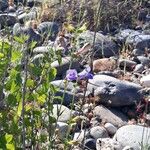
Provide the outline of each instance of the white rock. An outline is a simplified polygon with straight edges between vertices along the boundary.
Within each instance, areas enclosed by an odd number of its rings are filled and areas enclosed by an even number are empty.
[[[150,74],[141,78],[140,83],[146,87],[150,87]]]
[[[100,138],[98,139],[97,140],[96,145],[96,149],[99,150],[122,150],[123,148],[121,144],[117,141],[114,140],[110,138]]]
[[[104,127],[98,126],[94,126],[96,127],[92,127],[90,131],[90,135],[95,139],[97,140],[99,138],[104,138],[108,137],[108,135],[107,131]]]
[[[106,123],[104,127],[105,127],[109,134],[114,135],[116,133],[117,129],[114,125],[110,123]]]

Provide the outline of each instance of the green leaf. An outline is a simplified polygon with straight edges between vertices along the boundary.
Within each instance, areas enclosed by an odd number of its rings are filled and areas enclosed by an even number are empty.
[[[6,144],[6,146],[7,150],[15,150],[15,148],[14,144]]]
[[[14,40],[19,43],[22,44],[26,43],[24,42],[30,37],[26,35],[23,35],[19,37],[18,36],[14,36]]]
[[[76,32],[81,33],[87,30],[87,27],[85,22],[81,27],[76,30],[78,31]]]
[[[7,143],[10,143],[13,139],[13,135],[9,134],[6,133],[5,135],[5,139]]]
[[[4,56],[4,54],[2,53],[0,53],[0,58],[3,58]]]
[[[22,113],[22,101],[20,101],[18,106],[17,115],[20,117]]]
[[[55,79],[57,73],[57,69],[55,68],[51,68],[49,74],[49,82]]]
[[[46,101],[46,95],[44,94],[40,96],[37,98],[37,99],[40,104],[44,104]]]
[[[26,82],[27,86],[28,87],[32,87],[30,88],[34,87],[34,81],[30,79],[27,79],[27,84]]]
[[[22,55],[21,51],[12,51],[11,63],[12,62],[13,63],[17,61],[20,61],[21,59],[21,55]]]
[[[36,41],[32,41],[29,46],[32,50],[36,45],[38,43]]]
[[[17,100],[15,95],[11,94],[9,94],[7,100],[8,105],[11,106],[16,106]]]

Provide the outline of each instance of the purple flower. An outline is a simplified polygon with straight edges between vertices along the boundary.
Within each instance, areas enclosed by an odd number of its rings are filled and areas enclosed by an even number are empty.
[[[91,68],[89,67],[86,68],[80,73],[78,75],[81,80],[86,79],[93,79],[93,74],[89,72],[91,72]]]
[[[77,80],[78,74],[77,76],[77,71],[75,69],[71,69],[69,70],[68,70],[66,74],[66,78],[68,81],[72,81]]]

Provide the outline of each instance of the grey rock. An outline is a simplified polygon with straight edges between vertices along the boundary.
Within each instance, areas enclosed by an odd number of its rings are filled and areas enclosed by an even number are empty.
[[[119,51],[118,52],[118,48],[116,44],[110,39],[102,34],[97,32],[96,35],[95,43],[94,48],[94,57],[99,58],[105,56],[103,57],[108,57],[117,55]],[[94,32],[88,31],[81,33],[77,38],[77,48],[83,47],[82,46],[86,43],[91,43],[89,44],[93,45]]]
[[[59,31],[59,27],[57,23],[53,22],[42,22],[42,24],[41,22],[37,28],[37,31],[41,34],[43,38],[48,38],[50,40],[55,40],[57,35]]]
[[[112,123],[106,123],[104,127],[105,127],[105,128],[108,132],[110,135],[114,135],[116,133],[117,129]]]
[[[124,126],[118,129],[114,137],[114,141],[115,140],[119,142],[125,147],[125,146],[129,146],[136,150],[141,150],[142,148],[142,146],[150,145],[150,128],[137,125],[127,125],[125,126]]]
[[[85,150],[87,148],[91,150],[96,150],[96,140],[91,138],[85,140],[85,145],[84,143]]]
[[[59,104],[63,102],[63,105],[68,106],[72,104],[78,100],[79,99],[77,95],[75,93],[68,91],[62,90],[60,90],[56,92],[55,95],[56,96],[58,96],[62,98],[63,96],[63,100],[61,100],[58,98],[59,99],[56,98],[54,103],[58,103]]]
[[[66,136],[69,128],[69,125],[67,123],[61,122],[57,122],[56,129],[60,130],[59,131],[59,138],[62,139]]]
[[[87,90],[91,92],[91,94],[94,89],[94,95],[98,97],[99,97],[100,104],[101,103],[102,103],[106,105],[113,106],[118,106],[133,105],[137,102],[139,102],[143,96],[139,91],[141,88],[141,86],[137,84],[125,81],[120,80],[113,77],[112,77],[105,75],[96,75],[92,78],[94,79],[89,79],[89,84],[88,82]]]
[[[150,59],[144,56],[137,56],[137,58],[141,63],[143,66],[150,66]]]
[[[112,123],[114,126],[119,127],[123,125],[127,124],[128,119],[127,116],[126,116],[121,112],[117,110],[112,108],[108,109],[106,107],[102,106],[96,106],[93,111],[93,112],[95,116],[99,116],[102,121],[102,122],[111,123]]]
[[[126,44],[128,45],[132,45],[134,48],[144,50],[146,48],[150,48],[150,35],[139,34],[137,35],[129,35],[127,39],[126,40]]]
[[[57,119],[58,117],[58,121],[61,122],[66,122],[70,119],[72,115],[71,114],[71,110],[65,106],[58,104],[54,104],[53,107],[52,116],[56,118]],[[58,116],[58,112],[60,112],[59,114]]]
[[[99,138],[98,140],[97,138],[96,145],[96,149],[99,150],[122,150],[123,148],[123,147],[119,142],[109,138]]]
[[[86,130],[82,130],[79,132],[75,132],[74,135],[73,139],[74,141],[83,142],[84,138],[87,138],[85,137],[89,136],[89,132]]]
[[[142,73],[144,70],[144,66],[141,64],[137,64],[134,69],[134,72],[137,73]]]
[[[8,2],[5,0],[0,0],[0,11],[4,11],[8,6]]]
[[[36,53],[38,54],[39,53],[48,53],[49,51],[49,47],[45,46],[38,46],[40,47],[36,47],[33,49],[33,53],[37,54]]]
[[[117,34],[116,35],[117,40],[123,43],[125,42],[127,37],[131,35],[138,35],[141,33],[139,32],[134,30],[128,29],[124,29],[126,30],[122,30]]]
[[[54,61],[52,64],[51,62],[51,66],[56,68],[57,70],[57,76],[60,76],[65,75],[67,70],[70,69],[76,69],[78,72],[80,69],[80,64],[78,60],[76,60],[72,61],[71,57],[64,57],[63,56],[62,61],[60,65],[58,61]]]
[[[3,27],[7,26],[11,26],[15,24],[17,21],[17,17],[15,13],[2,13],[4,14],[0,14],[0,25]]]
[[[108,137],[108,135],[107,131],[104,127],[98,126],[94,126],[96,127],[92,127],[90,130],[90,134],[93,138],[97,140],[99,138],[104,138]]]
[[[133,55],[135,56],[139,56],[144,54],[144,51],[140,49],[134,49],[132,52]]]

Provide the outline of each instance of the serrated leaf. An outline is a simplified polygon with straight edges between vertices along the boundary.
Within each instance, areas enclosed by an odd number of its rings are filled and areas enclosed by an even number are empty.
[[[13,135],[9,134],[6,133],[5,135],[5,139],[7,143],[10,143],[13,139]]]

